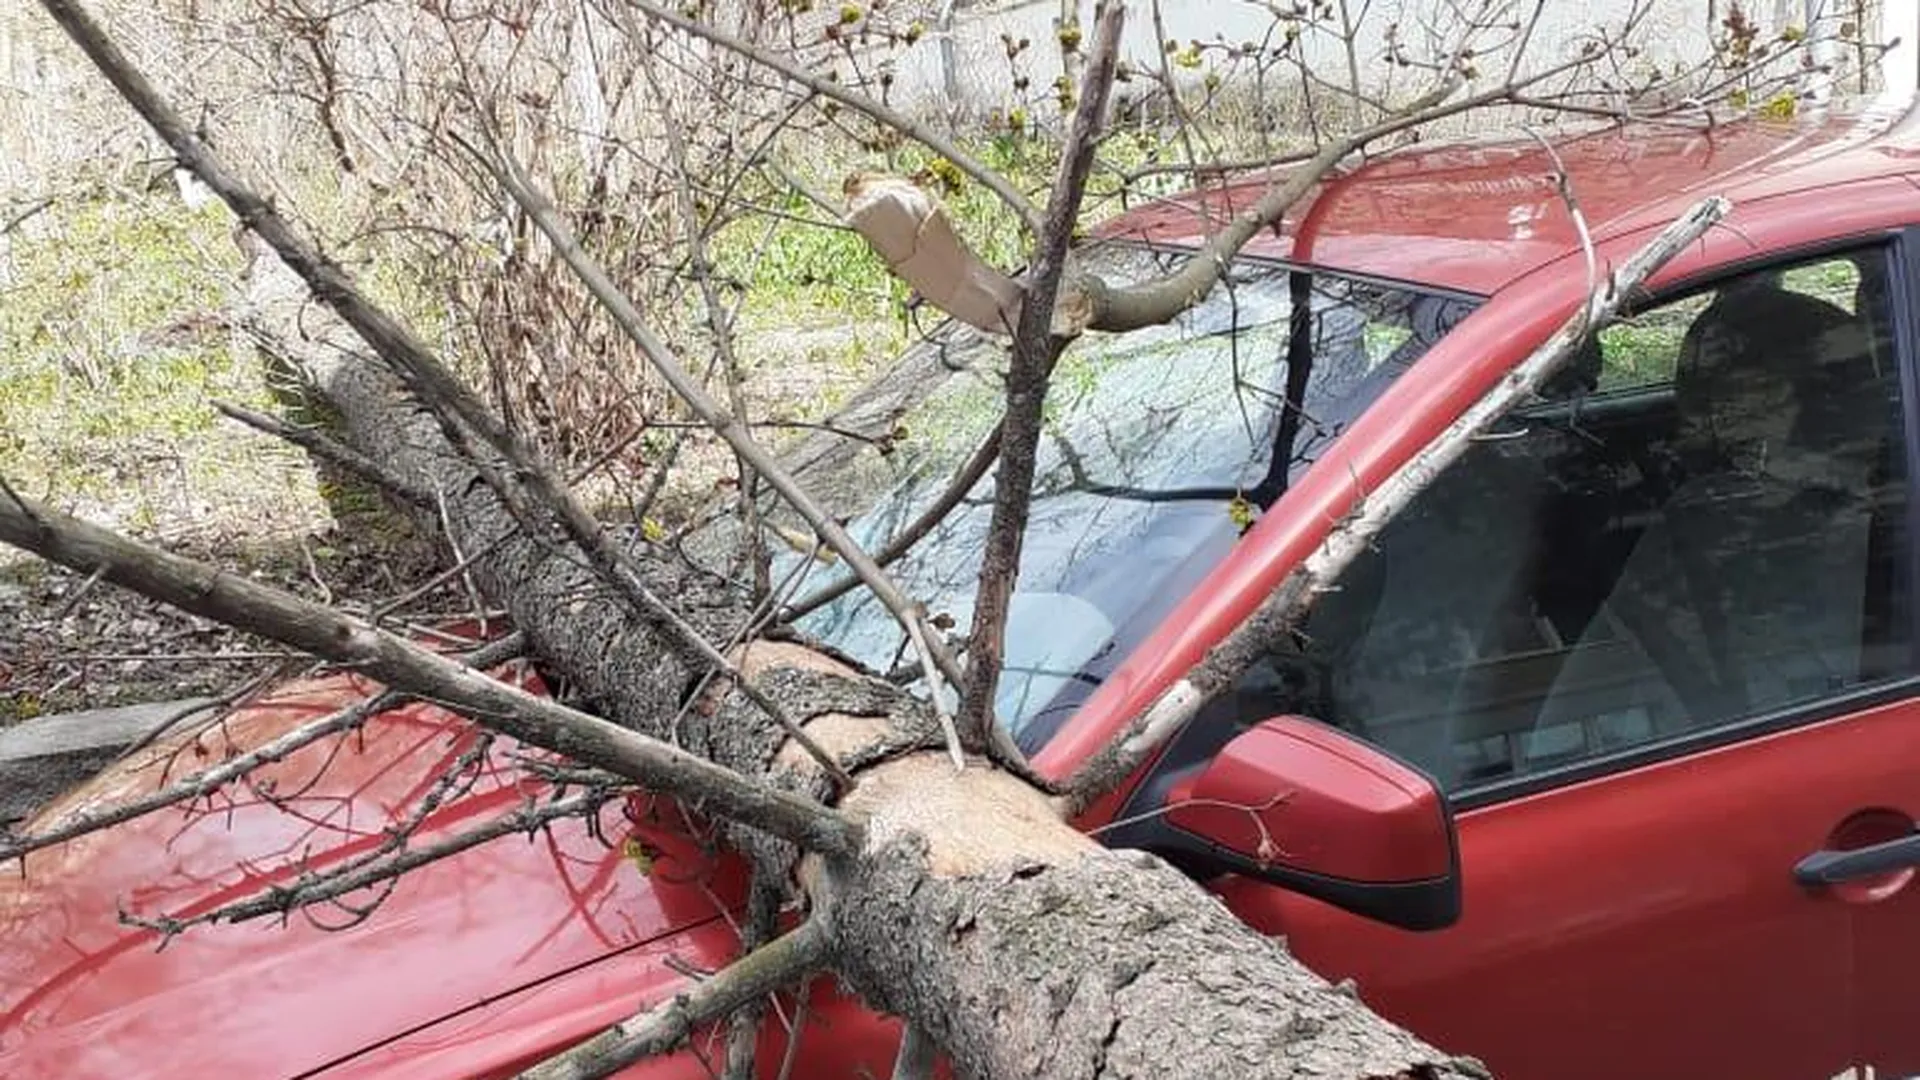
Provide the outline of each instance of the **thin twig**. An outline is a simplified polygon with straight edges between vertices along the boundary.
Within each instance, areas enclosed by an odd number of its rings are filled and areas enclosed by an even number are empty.
[[[81,601],[104,578],[105,566],[93,570],[64,601],[51,618],[51,622],[55,624],[63,622],[75,609]]]
[[[1597,253],[1587,221],[1574,192],[1570,175],[1557,149],[1537,131],[1530,127],[1524,130],[1540,145],[1554,165],[1553,177],[1557,191],[1570,216],[1583,257],[1589,301],[1589,319],[1601,300]]]
[[[192,774],[145,795],[105,807],[63,817],[52,826],[30,835],[10,837],[0,846],[0,864],[32,852],[129,821],[169,806],[203,797],[265,765],[282,760],[302,748],[335,734],[351,730],[369,718],[410,701],[407,695],[389,690],[303,725],[252,750],[198,773]],[[487,670],[524,652],[525,636],[516,632],[489,644],[462,659],[462,663],[476,670]]]
[[[824,968],[830,957],[830,937],[824,925],[816,917],[666,1001],[610,1028],[520,1074],[519,1080],[593,1080],[610,1075],[636,1061],[680,1045],[698,1027]]]
[[[206,704],[181,708],[155,725],[120,751],[114,761],[123,761],[144,750],[155,741],[171,732],[174,726],[202,712],[214,713],[193,732],[193,738],[232,715],[233,710],[288,675],[293,669],[293,664],[278,664],[241,681],[236,687],[218,696]]]
[[[7,480],[4,474],[0,474],[0,494],[4,495],[22,512],[27,515],[29,520],[38,523],[38,518],[26,500],[19,496]]]
[[[689,269],[700,294],[706,324],[715,353],[714,362],[721,369],[732,415],[745,421],[747,408],[740,363],[734,344],[734,325],[714,283],[714,265],[708,241],[709,227],[701,221],[690,177],[689,157],[679,121],[670,116],[662,129],[672,162],[676,196],[674,200],[688,244]],[[755,493],[757,475],[744,455],[734,454],[739,497],[737,505],[756,602],[769,594],[767,554]],[[668,99],[652,63],[653,52],[646,52],[640,66],[654,94],[664,101]],[[632,20],[624,7],[615,7],[624,23]],[[630,27],[627,33],[637,39],[639,35]]]
[[[354,473],[399,496],[415,506],[430,507],[434,502],[425,492],[406,482],[370,458],[314,429],[289,424],[275,417],[222,400],[212,400],[211,405],[224,415],[262,432],[301,447],[313,455]],[[265,347],[263,336],[255,335]]]
[[[876,564],[883,567],[890,565],[904,555],[955,508],[979,482],[997,458],[1004,421],[995,425],[947,487],[927,508],[874,554]],[[861,584],[859,576],[847,576],[781,609],[780,621],[790,623],[833,601]]]
[[[410,872],[495,839],[517,834],[528,834],[554,821],[595,812],[606,800],[606,795],[591,794],[545,803],[527,803],[512,812],[419,848],[402,849],[393,857],[363,865],[348,873],[299,874],[290,884],[269,884],[263,893],[186,917],[138,915],[122,911],[119,921],[171,937],[199,924],[236,923],[271,915],[286,915],[316,904],[337,900],[353,893],[391,882]]]
[[[1036,236],[1040,233],[1041,218],[1032,205],[998,171],[988,168],[938,132],[839,83],[814,74],[754,44],[645,0],[624,1],[653,19],[693,35],[769,69],[819,95],[827,97],[925,145],[997,195]]]

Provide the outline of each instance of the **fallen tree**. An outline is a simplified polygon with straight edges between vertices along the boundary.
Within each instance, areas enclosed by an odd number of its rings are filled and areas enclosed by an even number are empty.
[[[1655,270],[1727,212],[1711,199],[1594,286],[1591,303],[1351,518],[1329,525],[1321,554],[1078,776],[1053,786],[1035,776],[994,725],[991,704],[1025,522],[1041,413],[1053,365],[1074,333],[1166,320],[1212,289],[1226,260],[1361,146],[1464,108],[1517,99],[1530,84],[1518,78],[1461,98],[1457,69],[1394,114],[1325,144],[1169,278],[1131,289],[1088,278],[1073,265],[1072,243],[1115,64],[1122,9],[1110,5],[1092,29],[1084,78],[1054,188],[1033,221],[1035,258],[1002,312],[1012,344],[994,521],[964,668],[943,635],[727,408],[712,400],[647,326],[501,141],[483,128],[462,145],[541,229],[639,351],[899,617],[927,676],[961,691],[954,714],[887,681],[792,640],[737,641],[739,627],[762,625],[763,598],[640,534],[619,533],[594,520],[541,450],[500,422],[418,337],[374,303],[275,207],[230,171],[74,0],[42,3],[176,153],[261,241],[249,321],[338,411],[351,448],[395,490],[428,494],[479,587],[503,605],[546,669],[574,688],[570,705],[526,694],[369,624],[99,529],[0,487],[0,538],[54,561],[366,672],[397,692],[451,704],[490,728],[567,756],[611,784],[640,783],[727,821],[733,843],[753,858],[756,896],[747,953],[736,965],[536,1069],[540,1076],[603,1076],[820,969],[838,973],[872,1005],[910,1022],[900,1075],[915,1075],[932,1044],[965,1076],[1253,1076],[1434,1077],[1478,1075],[1479,1067],[1397,1028],[1245,926],[1189,878],[1150,854],[1107,850],[1069,825],[1070,815],[1130,774],[1198,705],[1243,670],[1252,647],[1295,624],[1312,597],[1485,425],[1533,390]],[[805,913],[798,927],[774,937],[771,897],[797,897]],[[636,2],[635,10],[697,34],[700,25]],[[934,210],[913,205],[904,218],[917,230]],[[310,294],[329,314],[302,312]],[[977,278],[970,251],[952,253]]]

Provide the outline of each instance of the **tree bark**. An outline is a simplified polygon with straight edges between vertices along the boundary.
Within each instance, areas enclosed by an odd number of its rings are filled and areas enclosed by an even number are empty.
[[[1430,1077],[1475,1075],[1474,1064],[1449,1058],[1388,1023],[1290,957],[1281,943],[1257,935],[1182,874],[1149,853],[1106,850],[1060,822],[1050,802],[1009,774],[974,769],[956,776],[930,754],[872,772],[845,804],[870,825],[865,858],[817,887],[839,943],[839,970],[876,1006],[923,1024],[963,1075],[987,1077]]]

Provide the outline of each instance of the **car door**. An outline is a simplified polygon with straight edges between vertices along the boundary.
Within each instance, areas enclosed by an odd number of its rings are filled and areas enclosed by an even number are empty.
[[[1920,1076],[1920,913],[1920,892],[1909,869],[1883,877],[1857,880],[1833,893],[1848,904],[1853,925],[1858,1043],[1855,1075],[1862,1080],[1887,1080]],[[1890,262],[1886,303],[1901,340],[1920,342],[1920,230],[1908,229],[1899,239]],[[1879,842],[1905,847],[1913,842],[1913,818],[1920,813],[1920,769],[1909,749],[1884,751],[1902,786],[1887,799],[1888,813],[1878,816],[1871,833],[1854,838],[1860,844]],[[1903,742],[1909,729],[1920,727],[1920,710],[1908,707],[1900,727]],[[1905,367],[1909,398],[1916,384],[1916,366],[1910,361]]]
[[[1465,911],[1456,926],[1424,935],[1393,930],[1259,882],[1225,876],[1214,887],[1252,926],[1285,936],[1302,959],[1330,977],[1354,977],[1363,1000],[1450,1049],[1481,1056],[1503,1078],[1825,1078],[1906,1055],[1920,1039],[1910,991],[1920,967],[1911,870],[1893,869],[1833,885],[1803,885],[1794,872],[1807,858],[1910,834],[1920,800],[1920,706],[1914,699],[1906,447],[1887,246],[1870,244],[1732,273],[1603,332],[1553,399],[1514,415],[1431,486],[1317,607],[1297,641],[1275,652],[1201,727],[1295,711],[1340,725],[1431,773],[1457,808]]]

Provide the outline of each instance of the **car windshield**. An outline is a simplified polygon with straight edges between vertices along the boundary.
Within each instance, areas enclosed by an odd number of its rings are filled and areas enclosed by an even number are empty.
[[[1205,301],[1166,324],[1120,334],[1087,333],[1059,360],[1045,407],[1031,515],[1011,610],[996,714],[1028,752],[1038,748],[1132,647],[1227,553],[1243,531],[1397,377],[1476,304],[1476,300],[1268,263],[1240,263]],[[874,493],[847,527],[868,550],[879,550],[939,501],[993,428],[1002,399],[1005,349],[980,340],[938,333],[920,348],[940,351],[939,383],[911,410],[858,480]],[[923,600],[937,623],[965,635],[994,496],[991,471],[891,569],[908,594]],[[806,614],[797,627],[882,672],[911,661],[901,628],[864,588]],[[1166,270],[1170,255],[1112,246],[1099,253],[1096,269],[1111,281],[1137,279]],[[786,554],[775,576],[802,575],[797,596],[841,574],[806,555]]]

